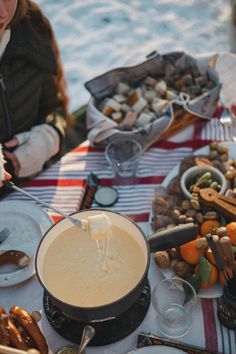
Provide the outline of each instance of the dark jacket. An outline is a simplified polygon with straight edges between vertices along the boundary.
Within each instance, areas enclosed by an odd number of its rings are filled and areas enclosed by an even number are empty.
[[[15,134],[29,130],[33,126],[44,123],[48,123],[52,125],[57,129],[62,137],[65,132],[65,124],[63,106],[56,94],[56,87],[54,81],[57,70],[55,57],[46,34],[42,34],[43,42],[32,34],[24,21],[11,30],[11,37],[0,63],[0,142],[3,143],[12,138]]]
[[[62,141],[65,134],[66,125],[64,108],[60,99],[57,94],[55,80],[57,73],[57,68],[55,56],[51,47],[48,34],[42,33],[42,39],[39,38],[32,34],[26,23],[23,21],[15,27],[11,29],[11,37],[2,58],[0,62],[0,143],[4,143],[10,139],[16,134],[29,130],[34,126],[44,123],[48,123],[57,129]],[[25,180],[16,178],[11,161],[7,161],[5,166],[6,170],[12,174],[14,182],[19,184]],[[4,188],[0,189],[0,196],[5,193]]]

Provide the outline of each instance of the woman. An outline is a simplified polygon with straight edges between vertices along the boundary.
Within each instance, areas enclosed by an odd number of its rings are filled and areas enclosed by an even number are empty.
[[[65,90],[65,83],[58,49],[49,20],[42,13],[37,4],[30,0],[0,0],[0,132],[0,142],[3,146],[3,151],[6,161],[5,170],[11,173],[16,183],[18,177],[30,177],[41,171],[46,161],[59,154],[65,132],[66,122],[69,118],[67,107],[68,102]]]

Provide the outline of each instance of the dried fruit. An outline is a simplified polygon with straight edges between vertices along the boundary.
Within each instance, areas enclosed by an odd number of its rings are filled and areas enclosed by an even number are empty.
[[[183,260],[181,260],[177,261],[173,266],[172,264],[172,267],[174,270],[176,274],[177,275],[181,277],[183,277],[190,273],[191,268],[189,264],[188,262],[187,264],[187,262]]]
[[[220,145],[217,146],[217,149],[220,154],[228,154],[229,148],[225,145],[220,144]]]
[[[228,155],[229,154],[225,153],[221,155],[220,160],[222,162],[226,162],[228,159]]]
[[[204,218],[208,220],[217,219],[218,217],[218,213],[215,211],[208,211],[210,212],[206,212],[204,215]]]
[[[160,268],[165,269],[170,267],[170,257],[167,251],[158,251],[154,253],[154,259],[156,263]]]
[[[174,248],[174,247],[168,250],[169,255],[172,260],[177,258],[179,255],[179,253],[178,248]]]
[[[202,213],[200,212],[198,212],[195,217],[196,221],[200,224],[204,221],[204,217]]]
[[[222,226],[218,228],[217,227],[216,233],[219,237],[220,238],[224,236],[228,236],[228,233],[226,227]]]
[[[214,160],[217,156],[218,154],[217,150],[211,150],[208,156],[210,160]]]
[[[227,171],[226,171],[225,175],[226,179],[231,180],[233,180],[236,176],[236,170],[235,169],[231,169]]]
[[[190,200],[186,199],[182,201],[181,206],[184,210],[187,210],[191,208],[191,205]]]
[[[180,215],[178,220],[180,224],[186,223],[187,217],[187,216],[183,214],[181,215]]]
[[[194,210],[200,210],[201,208],[201,206],[198,200],[194,199],[191,199],[190,201],[191,205]]]
[[[172,217],[176,220],[178,220],[181,214],[179,210],[178,209],[174,209],[172,212]]]
[[[211,150],[217,149],[218,145],[218,142],[216,141],[212,141],[209,145],[209,146]]]

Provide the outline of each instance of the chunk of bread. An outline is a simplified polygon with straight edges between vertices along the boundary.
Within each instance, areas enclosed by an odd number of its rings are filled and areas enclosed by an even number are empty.
[[[99,240],[107,238],[112,236],[112,224],[110,219],[105,213],[89,216],[87,219],[88,223],[88,232],[90,236],[93,240]]]

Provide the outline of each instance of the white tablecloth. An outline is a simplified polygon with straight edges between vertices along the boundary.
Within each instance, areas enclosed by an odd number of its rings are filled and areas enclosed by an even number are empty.
[[[189,127],[168,141],[155,144],[144,153],[139,166],[139,183],[132,188],[125,186],[118,186],[119,198],[116,204],[110,210],[118,211],[130,216],[143,227],[148,235],[150,231],[148,220],[151,207],[151,202],[155,187],[162,182],[165,177],[182,158],[197,149],[207,144],[212,140],[230,140],[230,128],[221,126],[218,119],[213,119],[208,122],[200,121]],[[82,198],[86,179],[90,172],[94,172],[99,178],[102,185],[112,185],[111,171],[105,159],[103,149],[90,147],[86,142],[66,155],[58,162],[25,186],[25,189],[45,201],[67,213],[71,213],[75,211]],[[236,337],[235,332],[231,331],[220,325],[216,315],[217,301],[209,299],[199,300],[193,318],[193,325],[191,331],[185,336],[180,339],[181,341],[228,354],[236,354]],[[55,352],[58,348],[68,342],[55,332],[48,322],[43,310],[43,290],[35,276],[23,283],[12,287],[0,288],[0,305],[9,310],[12,305],[22,306],[29,311],[38,310],[42,312],[42,319],[40,325],[49,345],[51,351]],[[135,348],[137,344],[138,333],[142,331],[160,335],[156,323],[156,314],[151,305],[143,322],[132,334],[120,341],[110,345],[99,347],[88,347],[87,354],[124,354]],[[162,276],[152,258],[148,276],[152,289]],[[20,194],[15,192],[5,198],[7,200],[28,200]],[[53,212],[48,213],[53,216],[57,217]],[[92,207],[97,207],[95,202]]]

